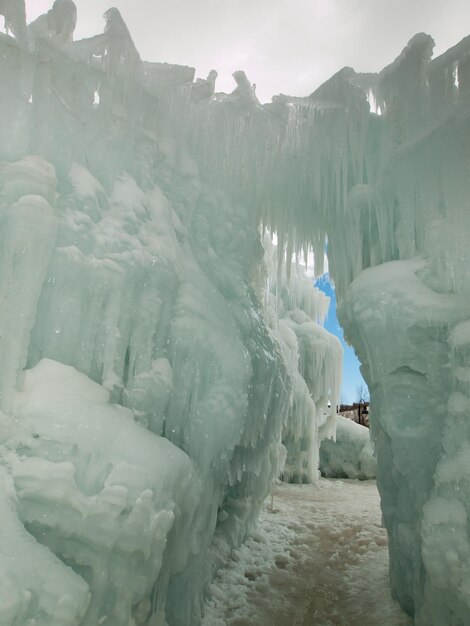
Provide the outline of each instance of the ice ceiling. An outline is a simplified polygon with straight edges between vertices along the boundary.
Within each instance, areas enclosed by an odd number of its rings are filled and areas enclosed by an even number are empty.
[[[194,82],[193,68],[143,62],[117,9],[107,10],[103,34],[73,42],[76,8],[72,0],[57,0],[51,10],[26,28],[22,0],[2,0],[0,7],[13,36],[0,35],[0,387],[0,622],[4,625],[196,625],[208,580],[228,549],[243,540],[280,468],[290,480],[312,481],[317,475],[319,441],[334,430],[333,407],[340,387],[341,347],[319,324],[329,304],[292,260],[312,250],[320,260],[328,240],[330,271],[337,287],[340,319],[360,358],[371,393],[372,423],[384,520],[389,534],[393,593],[420,626],[467,624],[470,608],[470,362],[470,122],[470,38],[432,60],[433,39],[417,34],[394,62],[378,74],[359,74],[345,67],[307,98],[274,97],[271,104],[261,105],[244,71],[235,72],[236,89],[229,95],[216,93],[216,72]],[[277,249],[259,233],[277,232]]]

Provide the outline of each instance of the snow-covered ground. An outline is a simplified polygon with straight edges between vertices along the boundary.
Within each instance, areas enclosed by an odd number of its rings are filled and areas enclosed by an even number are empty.
[[[257,532],[243,545],[233,552],[232,558],[219,573],[211,587],[211,597],[206,603],[206,613],[202,626],[378,626],[405,626],[413,623],[391,598],[388,577],[387,535],[381,525],[379,498],[375,481],[362,481],[322,479],[318,485],[276,485],[273,511],[270,498],[266,501]]]

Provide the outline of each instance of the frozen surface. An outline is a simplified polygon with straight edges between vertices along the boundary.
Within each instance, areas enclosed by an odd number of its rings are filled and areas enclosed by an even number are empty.
[[[278,234],[278,246],[286,250],[287,260],[302,257],[312,250],[320,260],[328,240],[329,270],[336,287],[339,315],[347,338],[358,353],[371,394],[371,428],[378,459],[377,475],[385,523],[390,535],[392,592],[420,626],[466,623],[470,613],[468,555],[470,544],[464,529],[470,510],[467,466],[469,393],[468,312],[470,308],[470,208],[470,102],[469,95],[470,41],[468,37],[436,59],[432,59],[433,41],[429,35],[419,34],[412,38],[401,54],[379,74],[360,74],[346,67],[306,98],[277,97],[262,109],[254,105],[229,110],[215,107],[193,113],[193,144],[203,173],[214,186],[223,184],[233,197],[251,198],[253,205],[261,207],[261,223]],[[204,124],[223,139],[217,148],[209,146],[208,133],[200,134],[198,124]]]
[[[212,572],[207,551],[217,524],[232,545],[240,543],[253,522],[283,459],[282,428],[291,397],[291,379],[273,335],[263,321],[261,305],[250,288],[248,250],[262,250],[257,229],[240,223],[241,238],[231,252],[223,244],[225,233],[206,226],[217,209],[222,224],[231,217],[232,205],[222,197],[218,203],[193,175],[179,184],[181,211],[193,211],[190,233],[163,190],[155,183],[148,188],[124,172],[108,189],[84,166],[73,161],[65,179],[57,176],[54,167],[42,157],[28,156],[3,166],[2,177],[0,307],[2,358],[0,392],[7,430],[2,435],[2,465],[6,467],[11,524],[24,539],[18,554],[18,573],[8,579],[6,597],[17,582],[15,600],[5,606],[5,626],[42,618],[44,623],[70,624],[194,624],[199,621],[200,595]],[[38,581],[18,583],[29,558],[27,544],[37,538],[45,574]],[[64,569],[63,582],[49,599],[46,584],[53,584],[54,569]],[[215,249],[224,250],[223,263]]]
[[[117,8],[106,11],[104,32],[83,41],[72,41],[77,8],[70,0],[60,0],[28,27],[28,46],[6,35],[0,38],[2,81],[10,86],[0,101],[0,114],[12,123],[0,126],[0,329],[1,491],[7,533],[2,547],[6,572],[0,603],[2,626],[139,625],[196,626],[200,621],[203,594],[215,567],[208,551],[215,532],[230,546],[238,546],[255,523],[263,502],[287,457],[282,441],[289,439],[289,470],[307,480],[316,479],[319,441],[327,402],[338,396],[341,348],[319,325],[329,303],[302,273],[294,274],[280,256],[282,297],[275,296],[278,264],[269,266],[259,230],[259,220],[249,203],[241,203],[202,177],[183,130],[188,106],[205,107],[212,94],[190,98],[194,71],[189,68],[143,63]],[[237,72],[238,87],[226,105],[260,106],[244,72]],[[215,77],[212,73],[203,88],[213,93]]]
[[[322,476],[329,478],[372,479],[376,477],[376,462],[368,428],[358,424],[347,418],[337,414],[336,419],[336,438],[323,440],[320,447],[320,469]]]
[[[393,62],[378,74],[361,74],[345,67],[306,98],[275,97],[269,105],[259,104],[251,77],[236,69],[232,94],[217,94],[216,75],[195,83],[193,68],[143,63],[118,9],[107,10],[102,34],[74,42],[75,3],[58,0],[26,30],[22,0],[2,0],[0,6],[13,36],[0,34],[0,133],[0,408],[9,427],[1,440],[17,442],[2,458],[2,496],[9,525],[19,542],[35,537],[44,578],[23,577],[24,564],[16,563],[3,593],[6,624],[28,619],[52,620],[62,611],[69,623],[95,625],[96,614],[109,623],[120,598],[126,605],[119,614],[138,624],[194,625],[200,621],[201,596],[215,568],[207,555],[215,530],[232,547],[243,541],[284,462],[287,479],[314,480],[319,439],[332,434],[335,422],[324,408],[337,402],[339,350],[337,344],[318,325],[326,305],[297,269],[313,250],[319,274],[326,244],[341,317],[348,338],[358,352],[371,393],[371,427],[378,458],[378,484],[390,542],[392,591],[419,626],[465,623],[470,613],[467,521],[470,509],[468,460],[470,260],[470,38],[433,60],[431,36],[418,33]],[[93,574],[100,563],[79,564],[72,559],[92,550],[93,525],[82,522],[75,538],[63,538],[63,520],[52,517],[49,533],[37,521],[50,512],[50,498],[59,498],[64,513],[98,495],[80,482],[77,463],[93,468],[94,451],[77,441],[42,447],[40,434],[23,447],[19,395],[45,364],[71,367],[110,396],[96,411],[128,422],[153,443],[165,439],[183,454],[200,489],[193,527],[201,534],[182,540],[179,557],[170,539],[163,548],[159,539],[172,531],[162,522],[152,566],[127,588],[114,558],[102,578]],[[142,525],[166,509],[170,490],[147,506]],[[259,231],[277,234],[278,254],[270,264]],[[47,582],[69,567],[61,585],[51,596]],[[138,489],[156,489],[154,476],[137,480]],[[36,418],[43,427],[48,418],[40,409]]]
[[[23,566],[29,559],[38,570],[34,584],[27,579],[16,578],[22,584],[16,592],[24,601],[13,608],[6,624],[28,623],[24,617],[42,619],[44,624],[110,623],[127,626],[134,615],[146,616],[155,601],[153,586],[156,579],[163,588],[170,575],[186,566],[191,545],[197,545],[198,525],[194,518],[200,495],[200,483],[188,456],[165,439],[153,435],[137,424],[130,410],[109,403],[109,392],[73,368],[44,358],[32,369],[25,372],[22,389],[15,397],[13,416],[19,426],[12,429],[2,446],[2,455],[12,478],[18,513],[27,530],[40,539],[43,546],[37,545],[25,531],[21,537],[13,521],[3,528],[15,533],[8,542],[10,550],[16,549],[14,566]],[[52,597],[44,596],[43,589],[53,584],[51,567],[39,565],[28,553],[31,544],[43,561],[48,556],[58,575],[64,578],[51,589]],[[48,604],[38,611],[36,603],[42,604],[47,600]]]
[[[350,338],[359,350],[360,357],[368,363],[367,376],[373,390],[372,432],[379,461],[378,478],[385,524],[390,534],[391,574],[395,594],[410,613],[417,612],[417,624],[465,623],[468,605],[462,590],[465,586],[465,555],[468,549],[468,537],[462,531],[466,498],[464,486],[468,469],[465,416],[468,411],[466,369],[467,362],[466,323],[459,321],[466,316],[467,300],[464,294],[437,293],[428,261],[420,258],[409,261],[395,261],[364,271],[352,284],[344,303],[343,314],[356,322],[348,326]],[[391,336],[395,338],[391,345],[386,338]],[[367,339],[363,333],[367,326]]]
[[[265,503],[258,528],[239,549],[235,550],[210,587],[211,596],[206,602],[203,626],[285,626],[292,623],[301,626],[348,626],[359,624],[366,626],[406,626],[412,623],[390,596],[386,531],[381,526],[381,514],[375,481],[346,481],[321,479],[316,485],[276,485],[273,511],[270,497]],[[215,543],[214,550],[224,555],[224,543]]]

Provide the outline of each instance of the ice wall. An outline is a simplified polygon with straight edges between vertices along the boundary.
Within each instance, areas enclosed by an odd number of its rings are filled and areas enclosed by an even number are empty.
[[[0,33],[0,78],[5,88],[0,101],[0,154],[0,443],[2,516],[0,613],[2,625],[194,625],[199,623],[203,592],[214,568],[209,551],[214,535],[229,548],[244,540],[285,458],[281,437],[292,439],[289,463],[304,480],[315,478],[318,440],[327,401],[336,402],[340,349],[317,324],[328,304],[307,278],[283,268],[285,293],[270,306],[265,297],[277,288],[269,283],[259,229],[259,211],[248,195],[234,196],[231,175],[216,184],[200,169],[206,167],[195,143],[196,132],[209,131],[214,77],[192,98],[194,69],[142,62],[118,10],[106,11],[104,33],[76,42],[72,41],[77,9],[71,0],[56,0],[50,11],[28,26],[26,43]],[[215,98],[222,119],[234,117],[233,107],[260,107],[245,73],[237,72],[237,90],[231,98]]]
[[[268,106],[233,100],[231,109],[215,105],[189,109],[190,137],[202,173],[215,186],[222,184],[233,199],[250,198],[266,228],[276,231],[287,260],[313,250],[319,260],[328,241],[329,268],[337,290],[340,317],[348,337],[361,357],[363,372],[371,390],[372,426],[378,457],[378,480],[385,520],[390,537],[393,593],[419,624],[465,623],[470,610],[465,590],[470,581],[467,571],[468,538],[464,531],[470,504],[466,488],[465,450],[468,383],[468,357],[465,331],[470,301],[468,280],[470,227],[469,80],[470,38],[463,40],[440,57],[432,59],[433,39],[418,33],[395,60],[379,74],[359,74],[345,67],[307,98],[277,97]],[[216,146],[210,138],[220,137]]]
[[[358,350],[371,393],[373,412],[372,426],[379,461],[378,481],[391,549],[391,572],[394,593],[419,624],[465,623],[469,616],[470,604],[464,590],[470,581],[466,570],[466,554],[470,546],[467,531],[462,532],[470,505],[466,489],[467,471],[463,456],[466,445],[468,412],[466,372],[468,365],[464,330],[468,319],[470,284],[468,279],[470,227],[469,212],[469,116],[466,71],[469,55],[468,39],[431,62],[432,39],[422,35],[415,37],[396,61],[382,72],[377,89],[383,104],[381,153],[388,156],[374,185],[370,185],[352,200],[352,209],[362,214],[370,234],[362,234],[363,268],[345,293],[340,314],[350,340]]]
[[[433,39],[418,33],[395,60],[379,74],[359,74],[345,67],[307,98],[275,97],[270,105],[221,109],[214,106],[198,112],[200,123],[193,126],[192,142],[201,168],[216,186],[221,179],[233,198],[250,197],[259,210],[262,223],[278,233],[279,246],[286,250],[287,259],[313,250],[319,259],[328,240],[329,269],[337,290],[340,320],[362,361],[362,370],[371,390],[371,422],[378,458],[378,481],[385,521],[390,537],[392,586],[394,594],[418,624],[466,623],[470,614],[467,517],[470,511],[466,461],[468,406],[468,337],[466,333],[470,300],[469,264],[470,218],[470,143],[469,96],[470,38],[466,38],[437,59],[432,59]],[[210,132],[223,139],[214,151],[209,144]]]

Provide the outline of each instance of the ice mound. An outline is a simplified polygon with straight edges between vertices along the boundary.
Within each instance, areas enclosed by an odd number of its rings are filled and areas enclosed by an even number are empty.
[[[327,439],[323,440],[320,447],[320,469],[322,476],[329,478],[371,479],[376,478],[376,462],[371,442],[368,428],[358,424],[347,418],[337,414],[336,419],[336,440]]]
[[[4,513],[12,518],[9,523],[18,537],[17,543],[24,556],[14,558],[12,572],[28,560],[27,552],[30,548],[39,554],[33,560],[34,567],[40,567],[40,559],[49,559],[34,584],[22,582],[24,589],[22,602],[18,601],[10,611],[12,617],[1,624],[16,624],[19,615],[35,617],[35,603],[45,603],[48,597],[41,585],[49,585],[54,571],[60,572],[61,582],[51,588],[52,596],[43,610],[48,616],[44,624],[94,624],[109,623],[126,625],[138,616],[140,620],[149,615],[155,600],[153,586],[159,580],[159,594],[165,595],[164,589],[170,575],[185,568],[191,545],[197,545],[197,525],[193,521],[200,497],[200,482],[188,457],[167,440],[153,435],[137,424],[131,411],[109,403],[109,392],[73,368],[44,358],[32,369],[26,371],[21,391],[15,396],[14,419],[22,425],[3,444],[3,455],[14,481],[9,492],[16,494],[18,515],[40,546],[15,521],[14,504],[10,504]]]
[[[0,543],[0,618],[2,625],[9,626],[34,623],[39,625],[70,626],[82,623],[90,602],[90,595],[87,583],[69,567],[53,555],[50,550],[38,543],[24,528],[17,516],[15,490],[12,479],[2,467],[0,475],[1,492],[0,503],[0,513],[2,532]]]

